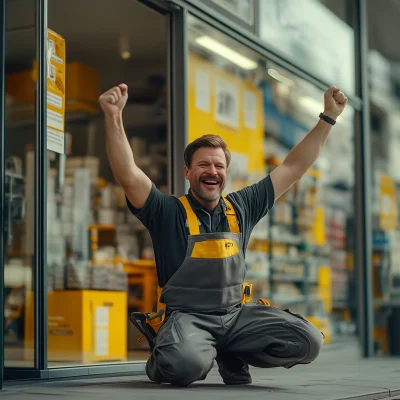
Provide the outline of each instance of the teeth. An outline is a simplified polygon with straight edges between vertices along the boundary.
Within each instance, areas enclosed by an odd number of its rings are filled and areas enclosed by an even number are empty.
[[[203,181],[204,183],[209,184],[216,184],[219,182],[213,181]]]

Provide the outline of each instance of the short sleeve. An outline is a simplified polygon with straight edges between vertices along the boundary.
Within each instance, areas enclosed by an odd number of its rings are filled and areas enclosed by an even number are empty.
[[[274,195],[275,197],[272,181],[269,175],[257,183],[254,184],[232,193],[228,196],[232,198],[242,207],[245,214],[246,224],[252,229],[268,212],[274,206]]]
[[[150,232],[157,228],[157,222],[163,220],[164,216],[168,214],[171,208],[175,206],[175,202],[172,196],[165,194],[158,190],[154,184],[153,184],[148,198],[144,206],[139,209],[134,207],[126,196],[127,205],[131,213],[137,217]]]

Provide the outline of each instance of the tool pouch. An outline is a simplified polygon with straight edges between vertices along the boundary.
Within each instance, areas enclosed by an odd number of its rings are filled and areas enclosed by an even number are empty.
[[[252,284],[245,282],[243,282],[242,289],[242,298],[241,303],[242,305],[251,301]]]
[[[138,338],[138,343],[139,343],[146,338],[152,351],[154,347],[154,341],[160,328],[164,321],[165,317],[165,310],[162,309],[157,312],[148,313],[132,312],[129,319],[132,323],[142,334],[142,336]]]
[[[154,341],[165,319],[166,309],[166,305],[159,301],[161,293],[161,288],[158,288],[158,301],[154,306],[152,312],[140,313],[142,312],[135,312],[131,313],[129,319],[132,323],[142,334],[137,341],[139,344],[145,338],[148,342],[152,351],[155,345]]]
[[[252,291],[252,284],[245,282],[244,282],[242,286],[242,302],[241,300],[242,305],[251,301]],[[267,300],[263,298],[259,298],[257,301],[258,304],[261,304],[266,306],[270,306],[270,302]]]
[[[257,301],[258,304],[261,304],[266,306],[270,306],[270,302],[267,300],[263,298],[259,298]]]

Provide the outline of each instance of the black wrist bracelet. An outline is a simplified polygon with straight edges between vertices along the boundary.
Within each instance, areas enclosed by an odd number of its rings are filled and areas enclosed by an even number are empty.
[[[320,113],[319,118],[332,125],[335,125],[336,123],[336,121],[328,116],[322,113]]]

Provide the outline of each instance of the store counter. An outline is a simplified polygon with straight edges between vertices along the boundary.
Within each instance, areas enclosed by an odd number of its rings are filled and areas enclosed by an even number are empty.
[[[130,309],[134,309],[140,312],[151,312],[155,303],[157,302],[157,290],[158,286],[156,268],[155,262],[151,260],[136,260],[138,261],[124,263],[124,272],[128,275],[129,297],[129,301],[128,305]]]

